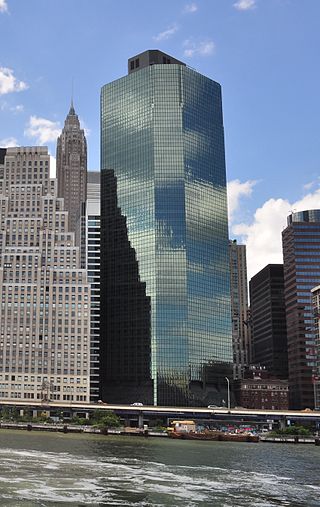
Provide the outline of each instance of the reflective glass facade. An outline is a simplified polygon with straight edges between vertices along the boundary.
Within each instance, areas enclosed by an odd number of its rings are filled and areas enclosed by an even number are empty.
[[[136,253],[141,281],[146,284],[146,292],[151,302],[151,326],[152,376],[154,383],[154,402],[160,404],[202,404],[212,401],[220,402],[226,395],[225,375],[229,375],[232,356],[229,259],[223,122],[222,117],[221,89],[219,84],[185,66],[176,64],[166,65],[159,64],[146,67],[103,87],[101,95],[101,153],[102,171],[113,170],[117,180],[118,204],[126,218],[129,240]],[[102,184],[102,202],[106,190]]]

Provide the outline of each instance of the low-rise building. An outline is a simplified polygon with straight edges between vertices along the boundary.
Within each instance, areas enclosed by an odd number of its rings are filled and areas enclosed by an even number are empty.
[[[288,410],[289,406],[288,380],[271,377],[265,369],[261,368],[257,368],[247,372],[244,379],[234,381],[234,391],[238,406],[245,408],[253,409]]]

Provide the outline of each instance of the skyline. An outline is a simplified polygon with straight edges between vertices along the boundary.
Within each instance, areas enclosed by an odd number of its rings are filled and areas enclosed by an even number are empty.
[[[102,85],[126,75],[127,58],[149,48],[158,48],[180,59],[222,85],[226,148],[227,173],[229,185],[230,238],[236,238],[247,245],[248,279],[269,263],[282,262],[281,247],[281,231],[291,210],[319,208],[319,156],[317,146],[319,103],[315,99],[320,82],[320,73],[314,64],[320,39],[316,22],[320,13],[320,5],[314,0],[308,1],[308,9],[296,0],[262,0],[177,2],[173,5],[166,1],[151,6],[144,0],[136,7],[127,2],[71,0],[65,5],[60,1],[29,0],[22,3],[16,0],[0,0],[0,23],[3,41],[0,54],[0,144],[48,145],[51,154],[55,156],[56,139],[61,132],[70,104],[73,79],[75,109],[87,134],[90,171],[99,168],[100,137],[99,128],[99,94]]]

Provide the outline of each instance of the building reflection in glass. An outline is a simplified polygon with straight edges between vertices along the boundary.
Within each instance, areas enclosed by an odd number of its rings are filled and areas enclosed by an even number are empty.
[[[232,361],[230,290],[224,137],[222,114],[221,89],[219,84],[180,63],[148,65],[103,87],[101,95],[101,152],[102,172],[113,169],[117,179],[118,204],[127,221],[128,238],[136,253],[140,278],[146,285],[146,293],[151,302],[151,370],[154,383],[154,402],[160,404],[190,404],[201,405],[210,402],[220,403],[226,396],[225,376],[229,374]],[[102,202],[107,191],[102,182]]]

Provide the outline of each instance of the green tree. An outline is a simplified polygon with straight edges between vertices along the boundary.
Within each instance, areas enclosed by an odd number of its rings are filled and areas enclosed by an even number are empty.
[[[311,434],[310,430],[307,428],[301,425],[293,425],[295,426],[290,426],[284,429],[275,430],[273,433],[276,435],[299,436],[307,436]]]
[[[95,420],[95,425],[101,429],[103,429],[116,428],[121,426],[120,419],[115,413],[111,411],[106,411],[101,417],[99,413],[99,418]]]

